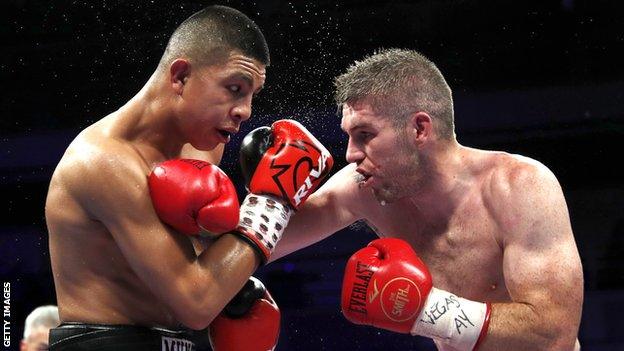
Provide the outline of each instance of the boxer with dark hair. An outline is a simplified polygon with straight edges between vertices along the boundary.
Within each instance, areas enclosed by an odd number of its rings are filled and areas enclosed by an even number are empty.
[[[579,348],[577,338],[583,298],[582,268],[562,190],[554,174],[543,164],[523,156],[471,148],[459,144],[455,137],[452,93],[442,74],[432,62],[416,51],[392,49],[381,51],[355,63],[336,79],[336,99],[342,114],[341,127],[349,137],[346,158],[350,164],[336,174],[309,198],[287,229],[273,259],[318,241],[356,221],[363,220],[382,237],[351,256],[345,271],[342,301],[343,314],[352,322],[432,338],[440,350],[571,350]]]
[[[52,177],[46,203],[46,218],[49,231],[51,260],[62,325],[50,331],[50,350],[191,350],[195,348],[189,329],[204,329],[216,318],[219,322],[211,327],[210,334],[217,351],[243,347],[247,350],[266,350],[275,347],[279,330],[279,310],[263,285],[250,276],[262,262],[268,259],[289,219],[282,212],[294,210],[293,197],[305,200],[327,173],[317,174],[311,172],[332,165],[327,150],[297,122],[285,120],[264,129],[264,142],[250,143],[263,148],[244,152],[250,178],[256,181],[247,187],[252,191],[245,203],[261,200],[262,206],[255,206],[253,221],[246,212],[239,216],[239,203],[235,189],[228,176],[216,166],[221,159],[223,147],[251,115],[252,99],[263,87],[269,54],[264,36],[254,22],[237,10],[220,6],[211,6],[191,16],[176,29],[156,70],[140,92],[121,108],[83,130],[69,146]],[[278,159],[288,167],[307,157],[311,159],[311,167],[294,172],[290,182],[280,184],[285,191],[276,191],[270,184],[273,178],[266,160]],[[202,234],[211,238],[213,243],[197,251],[190,239]],[[311,176],[312,187],[303,196],[294,188]],[[290,144],[304,143],[315,151],[304,155]],[[258,218],[267,221],[261,225],[253,222]]]

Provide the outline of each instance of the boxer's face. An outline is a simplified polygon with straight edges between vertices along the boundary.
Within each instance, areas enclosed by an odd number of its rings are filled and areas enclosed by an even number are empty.
[[[256,60],[237,53],[231,53],[224,63],[194,68],[187,78],[181,96],[183,100],[182,107],[179,112],[180,128],[187,141],[194,147],[200,150],[212,150],[220,143],[225,143],[229,142],[231,134],[238,132],[241,123],[250,118],[251,112],[252,99],[263,87],[265,80],[265,66]]]
[[[361,189],[372,189],[375,196],[380,202],[392,202],[400,198],[411,194],[418,175],[418,150],[410,143],[407,133],[394,127],[389,117],[378,115],[367,103],[358,103],[352,105],[346,104],[343,108],[342,129],[349,135],[349,140],[346,157],[348,162],[357,164],[358,180]]]

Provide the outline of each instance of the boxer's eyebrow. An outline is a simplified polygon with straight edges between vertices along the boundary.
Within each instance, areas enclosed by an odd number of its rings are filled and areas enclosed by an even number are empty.
[[[249,87],[253,87],[255,82],[254,81],[253,77],[249,74],[245,72],[236,72],[230,76],[230,79],[239,79],[245,82]],[[260,85],[254,92],[254,95],[257,95],[264,87],[264,85]]]
[[[360,122],[362,123],[357,123],[351,126],[350,127],[348,130],[344,129],[341,125],[341,129],[346,133],[353,132],[359,129],[373,128],[373,126],[371,123],[367,122]]]
[[[253,86],[254,81],[251,75],[243,72],[237,72],[235,73],[231,74],[229,78],[235,80],[233,79],[238,79],[242,80],[250,86]]]

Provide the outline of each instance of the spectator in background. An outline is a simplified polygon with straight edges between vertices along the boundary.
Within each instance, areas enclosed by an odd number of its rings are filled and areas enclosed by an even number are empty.
[[[27,351],[48,350],[48,340],[50,328],[57,327],[60,323],[58,310],[57,306],[51,305],[36,307],[27,317],[25,322],[23,338],[20,343],[20,351]]]

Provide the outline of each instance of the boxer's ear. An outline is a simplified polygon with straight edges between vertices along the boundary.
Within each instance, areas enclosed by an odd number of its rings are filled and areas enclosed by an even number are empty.
[[[421,145],[432,137],[433,131],[433,122],[431,117],[426,112],[420,111],[412,114],[410,117],[407,127],[416,144],[417,145]]]
[[[170,82],[172,87],[177,95],[181,95],[184,89],[184,87],[190,75],[191,71],[191,65],[188,60],[179,58],[173,61],[170,67],[169,74],[170,72]]]

